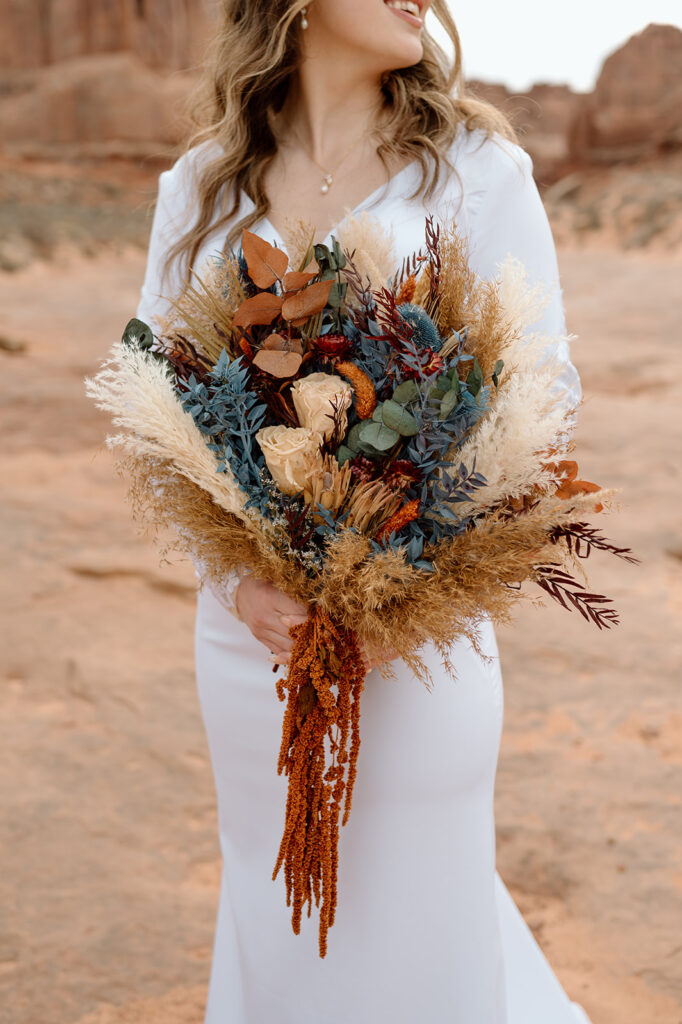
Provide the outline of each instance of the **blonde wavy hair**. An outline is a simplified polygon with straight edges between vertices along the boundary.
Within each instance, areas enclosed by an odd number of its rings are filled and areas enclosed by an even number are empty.
[[[233,219],[238,210],[242,190],[254,201],[254,210],[230,228],[227,241],[234,244],[244,228],[252,227],[271,210],[264,186],[266,172],[278,149],[270,118],[282,110],[297,70],[300,54],[300,13],[311,0],[222,0],[222,21],[206,64],[206,73],[192,112],[197,129],[187,147],[212,142],[219,144],[219,155],[204,163],[197,182],[198,216],[194,224],[169,251],[167,269],[176,258],[182,260],[188,277],[206,235]],[[492,105],[467,93],[463,79],[460,37],[445,0],[434,0],[430,9],[452,44],[455,59],[450,59],[429,32],[423,30],[423,58],[418,64],[386,73],[382,78],[383,107],[381,124],[376,127],[377,153],[388,170],[389,157],[419,161],[422,177],[415,193],[430,197],[437,187],[449,147],[461,122],[467,130],[482,129],[487,136],[499,135],[517,142],[515,131],[506,117]]]

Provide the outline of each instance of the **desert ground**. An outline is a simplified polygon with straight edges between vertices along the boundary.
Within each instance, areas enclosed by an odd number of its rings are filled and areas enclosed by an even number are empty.
[[[102,442],[109,424],[84,395],[83,378],[93,373],[135,308],[145,262],[139,248],[85,255],[66,248],[0,276],[0,350],[2,522],[1,730],[0,1023],[13,1024],[200,1024],[208,979],[220,870],[213,782],[193,678],[194,573],[180,557],[167,565],[132,525],[124,491]],[[682,863],[680,855],[682,732],[679,687],[682,664],[682,548],[680,462],[682,423],[681,257],[673,253],[621,252],[605,245],[559,250],[568,325],[585,395],[577,436],[581,476],[620,488],[621,510],[600,524],[615,543],[635,549],[640,566],[597,554],[588,563],[594,588],[614,598],[622,624],[602,633],[574,613],[524,602],[514,625],[499,631],[505,686],[505,725],[497,786],[498,868],[569,995],[583,1004],[595,1024],[679,1024],[682,1019]]]

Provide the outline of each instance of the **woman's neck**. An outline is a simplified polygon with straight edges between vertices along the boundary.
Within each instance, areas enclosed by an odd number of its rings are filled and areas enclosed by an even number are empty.
[[[355,138],[374,127],[382,107],[382,97],[379,79],[358,73],[351,68],[342,73],[333,65],[324,67],[321,61],[310,55],[301,64],[283,113],[284,137],[282,141],[302,145],[312,159],[325,166],[331,164],[336,156]]]

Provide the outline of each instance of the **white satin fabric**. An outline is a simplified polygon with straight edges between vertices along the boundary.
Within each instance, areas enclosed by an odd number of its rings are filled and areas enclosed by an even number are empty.
[[[361,746],[351,816],[340,835],[338,910],[324,961],[318,955],[317,912],[302,921],[301,935],[293,935],[282,873],[272,880],[284,819],[287,780],[276,772],[284,707],[277,699],[269,653],[230,612],[226,596],[206,587],[198,593],[195,650],[198,689],[215,777],[223,874],[205,1024],[575,1024],[588,1018],[565,994],[495,870],[494,783],[503,716],[503,689],[495,636],[490,620],[481,623],[483,647],[493,660],[486,664],[464,640],[451,645],[457,680],[448,677],[433,646],[424,651],[436,685],[429,693],[398,660],[395,680],[384,680],[376,669],[368,674],[361,700]],[[547,219],[531,175],[530,157],[518,146],[461,131],[450,153],[457,174],[449,174],[440,195],[427,204],[407,198],[417,185],[417,168],[411,164],[355,209],[367,209],[393,230],[399,259],[422,245],[425,213],[452,219],[469,238],[474,269],[490,277],[508,252],[525,262],[532,279],[556,284],[555,296],[536,327],[549,333],[565,332],[555,250]],[[161,177],[139,318],[154,323],[180,285],[176,276],[162,283],[162,266],[168,249],[196,211],[193,177],[207,150],[192,151]],[[565,366],[559,386],[572,406],[580,400],[580,384],[564,340],[559,350]],[[223,246],[224,228],[206,240],[198,264]],[[281,245],[275,228],[265,219],[256,230]],[[240,214],[252,203],[242,194]]]

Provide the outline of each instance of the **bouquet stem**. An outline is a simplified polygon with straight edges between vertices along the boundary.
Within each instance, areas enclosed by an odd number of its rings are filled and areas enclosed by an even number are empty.
[[[285,773],[289,777],[284,831],[273,875],[274,880],[283,864],[287,893],[287,907],[293,903],[292,926],[295,934],[299,934],[303,907],[307,903],[310,918],[313,898],[320,909],[319,940],[320,958],[326,955],[328,929],[333,925],[336,912],[339,823],[342,800],[345,804],[342,825],[346,824],[350,812],[360,744],[359,728],[360,698],[366,672],[357,634],[340,626],[318,607],[311,604],[306,622],[290,628],[294,641],[287,678],[278,680],[276,686],[280,701],[287,699],[277,774]]]

